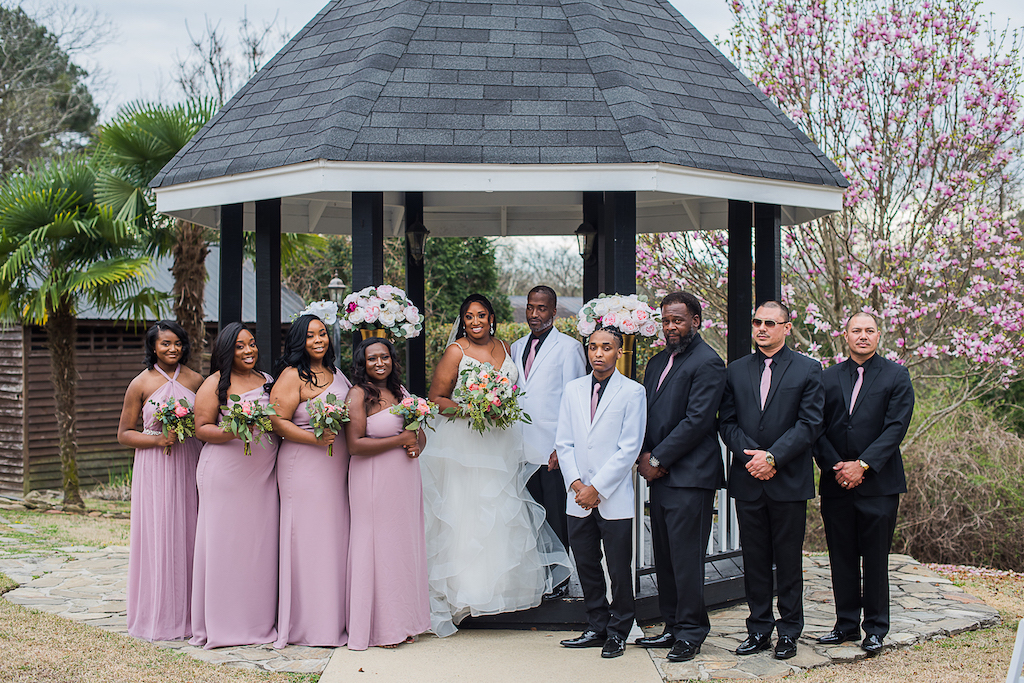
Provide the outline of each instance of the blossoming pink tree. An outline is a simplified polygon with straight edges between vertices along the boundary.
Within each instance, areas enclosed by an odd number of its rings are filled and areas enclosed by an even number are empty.
[[[850,183],[842,211],[820,220],[783,229],[783,297],[795,309],[794,344],[827,363],[842,356],[842,326],[851,312],[867,309],[882,317],[886,354],[908,366],[917,380],[940,380],[950,395],[947,408],[930,416],[922,429],[965,402],[1013,379],[1024,364],[1024,237],[1014,213],[1019,190],[1016,154],[1024,137],[1020,35],[981,28],[977,0],[907,0],[898,4],[876,0],[732,0],[735,23],[730,38],[733,57],[754,82],[841,168]],[[685,286],[709,303],[708,318],[725,319],[726,234],[705,232],[646,236],[638,244],[638,279],[654,292]]]

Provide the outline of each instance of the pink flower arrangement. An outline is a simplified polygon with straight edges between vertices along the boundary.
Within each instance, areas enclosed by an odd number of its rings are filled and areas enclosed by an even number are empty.
[[[307,407],[310,417],[310,425],[313,429],[314,434],[319,440],[327,430],[339,435],[344,428],[344,424],[350,421],[348,404],[344,402],[339,402],[335,394],[329,393],[322,399],[315,399],[307,403]],[[333,456],[333,444],[330,444],[327,452],[328,456]]]
[[[389,413],[402,416],[404,429],[412,431],[416,431],[424,427],[433,429],[428,422],[439,414],[439,407],[434,403],[426,399],[413,395],[407,395],[400,403],[390,408]]]
[[[149,403],[155,406],[154,417],[161,425],[163,434],[167,436],[173,433],[179,443],[195,435],[195,426],[193,406],[185,398],[177,399],[172,397],[160,402],[150,400]],[[170,454],[172,448],[168,446],[164,448],[165,454]]]
[[[483,434],[486,430],[494,427],[505,429],[519,421],[529,424],[531,420],[530,416],[522,411],[518,401],[523,392],[505,375],[494,369],[490,363],[484,363],[480,368],[468,367],[461,371],[451,398],[460,406],[441,411],[452,419],[459,417],[468,418],[473,429]]]
[[[253,442],[259,442],[265,435],[272,444],[272,425],[270,421],[270,416],[276,416],[275,405],[265,405],[256,401],[242,401],[239,395],[233,394],[228,397],[231,405],[221,406],[221,412],[225,413],[218,426],[225,432],[229,432],[241,440],[244,444],[243,455],[251,456],[251,447]]]
[[[627,335],[639,334],[645,337],[654,337],[660,332],[660,312],[652,308],[647,302],[647,297],[642,295],[611,295],[601,294],[598,298],[587,301],[578,313],[577,330],[585,339],[599,327],[612,327]]]
[[[343,330],[363,329],[386,329],[394,339],[411,338],[421,335],[423,327],[423,320],[419,309],[411,303],[402,289],[388,285],[381,285],[376,287],[371,286],[347,296],[342,305],[343,315],[339,317],[339,324]]]

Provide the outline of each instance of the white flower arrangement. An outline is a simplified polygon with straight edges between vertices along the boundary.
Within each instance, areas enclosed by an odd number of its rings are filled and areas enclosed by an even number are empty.
[[[395,338],[412,338],[420,335],[423,328],[423,317],[418,308],[411,303],[402,289],[388,285],[368,287],[348,295],[342,305],[342,312],[338,319],[342,329],[348,331],[355,329],[386,329]]]
[[[643,295],[602,295],[585,303],[578,313],[577,329],[581,336],[588,337],[599,327],[614,327],[624,334],[639,334],[645,337],[656,337],[660,330],[660,312],[649,305],[647,297]]]
[[[303,315],[314,315],[321,319],[327,326],[331,326],[335,324],[338,319],[338,304],[332,301],[326,300],[310,302],[306,307],[294,317],[296,318]]]

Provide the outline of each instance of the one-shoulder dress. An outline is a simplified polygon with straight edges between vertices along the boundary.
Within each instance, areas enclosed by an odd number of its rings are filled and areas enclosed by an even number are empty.
[[[127,606],[128,635],[151,641],[188,639],[191,635],[190,607],[194,543],[198,511],[196,472],[201,444],[196,438],[191,437],[172,446],[168,455],[163,447],[136,449],[133,465],[130,522],[130,543]],[[171,378],[158,367],[154,368],[168,380],[145,401],[142,414],[145,433],[158,434],[163,426],[153,417],[156,407],[151,403],[184,398],[194,405],[195,394],[177,381],[181,368],[180,364]]]
[[[543,595],[569,577],[571,569],[568,555],[545,520],[545,511],[528,493],[525,485],[532,471],[525,463],[521,422],[506,429],[491,429],[482,435],[471,428],[467,420],[439,421],[419,459],[423,478],[430,601],[431,630],[440,637],[453,634],[463,617],[516,611],[539,606]],[[499,370],[515,383],[518,372],[508,353]],[[458,371],[480,362],[464,354]]]
[[[203,445],[196,476],[199,492],[199,513],[195,547],[192,602],[192,637],[190,644],[208,649],[227,646],[273,643],[278,636],[275,626],[277,614],[279,509],[276,470],[279,436],[265,433],[258,442],[252,442],[251,455],[244,455],[244,442],[234,438],[221,444],[207,443]],[[262,386],[238,396],[240,400],[258,402],[266,407],[270,398]]]
[[[280,498],[280,539],[278,633],[274,646],[281,649],[288,644],[337,647],[347,644],[347,578],[349,531],[348,471],[349,459],[344,434],[339,434],[333,444],[333,456],[328,456],[326,447],[298,443],[283,439],[278,454],[277,475]],[[352,384],[337,370],[330,385],[312,401],[332,393],[342,401]],[[311,432],[307,401],[298,404],[291,420],[297,426]]]
[[[368,647],[401,643],[408,637],[422,633],[430,628],[422,486],[419,462],[400,447],[370,456],[352,456],[350,460],[349,483],[351,526],[349,565],[349,596],[348,649],[363,650]],[[366,417],[366,436],[376,438],[395,436],[403,430],[403,419],[385,409]]]

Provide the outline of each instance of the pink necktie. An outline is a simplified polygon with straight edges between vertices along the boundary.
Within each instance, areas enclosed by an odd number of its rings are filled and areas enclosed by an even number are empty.
[[[852,392],[849,411],[851,415],[854,409],[854,406],[857,399],[863,383],[863,378],[864,368],[860,365],[857,369],[858,373],[858,377],[854,385]]]
[[[772,360],[769,358],[764,361],[764,369],[761,376],[760,385],[760,394],[761,408],[763,411],[768,394],[770,389],[772,373],[770,367]]]
[[[676,354],[671,354],[668,362],[665,368],[661,374],[658,383],[656,387],[656,391],[660,390],[662,384],[673,365]]]
[[[539,338],[535,338],[531,340],[531,347],[524,366],[524,379],[527,379],[529,375],[536,356],[536,349],[539,343]]]
[[[591,402],[591,420],[593,421],[594,416],[596,412],[598,406],[599,398],[600,384],[595,383]]]

